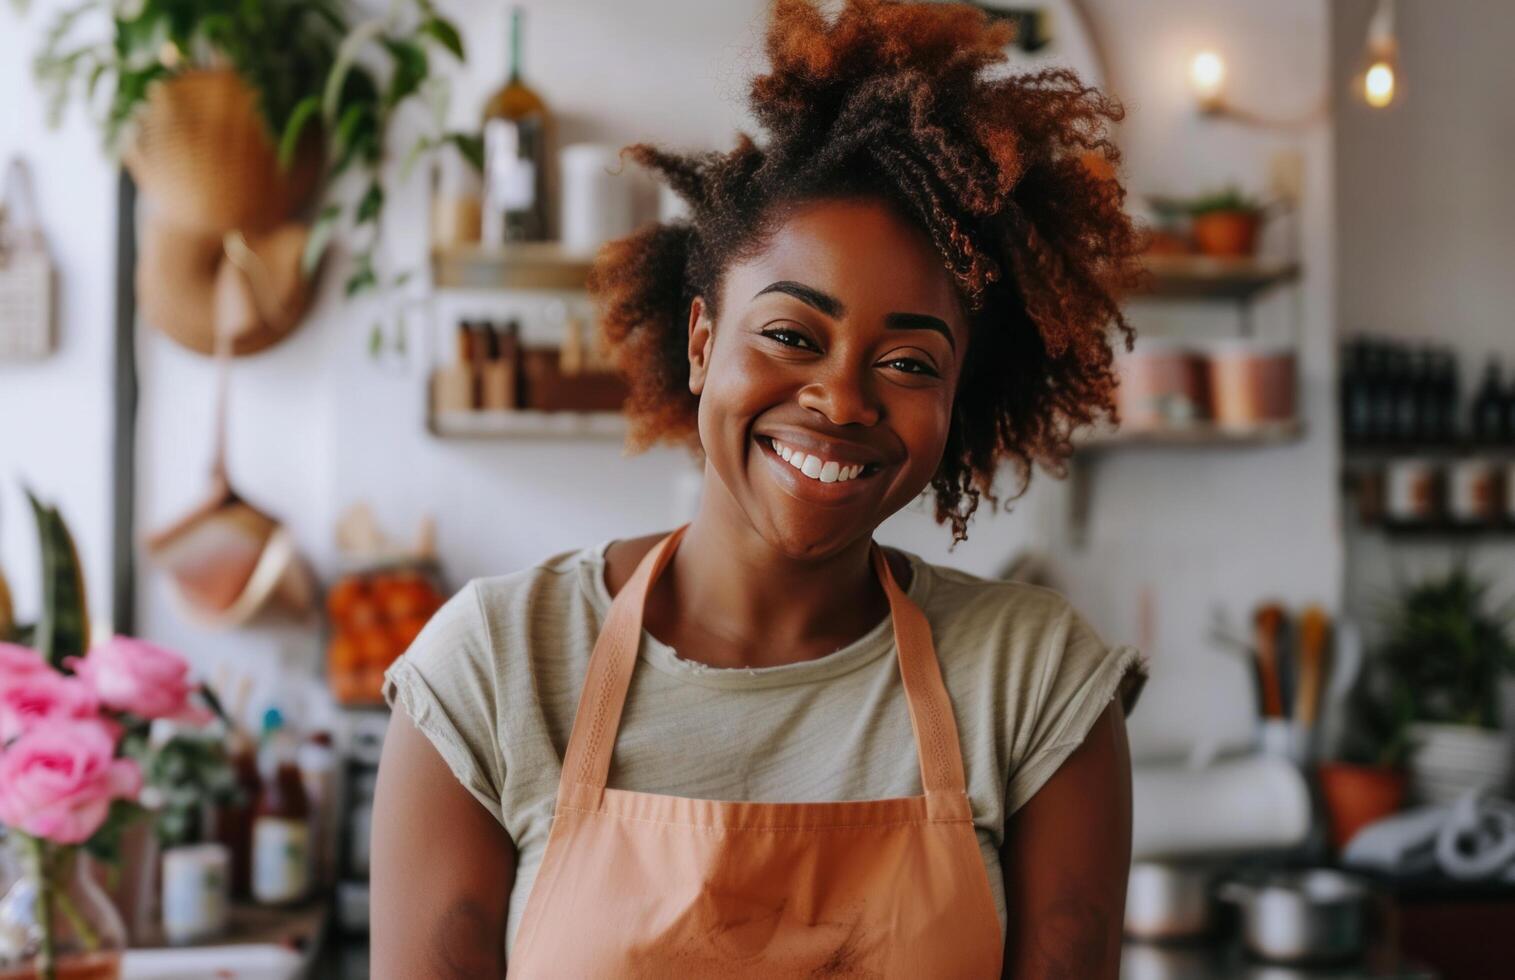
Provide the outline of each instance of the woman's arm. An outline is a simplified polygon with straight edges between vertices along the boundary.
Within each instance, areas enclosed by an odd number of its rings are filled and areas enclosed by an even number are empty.
[[[1113,980],[1119,973],[1124,909],[1131,854],[1131,772],[1123,710],[1118,702],[1113,702],[1098,719],[1085,741],[1008,823],[1001,856],[1008,912],[1004,976],[1025,980]]]
[[[479,978],[504,976],[506,916],[517,856],[511,839],[495,818],[459,783],[434,747],[401,710],[395,710],[388,730],[377,780],[371,842],[371,963],[374,978]]]

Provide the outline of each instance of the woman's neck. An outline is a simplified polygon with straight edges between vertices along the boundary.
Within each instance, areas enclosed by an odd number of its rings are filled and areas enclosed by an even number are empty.
[[[872,567],[867,537],[825,558],[800,560],[777,551],[752,526],[713,475],[709,475],[700,508],[680,542],[671,563],[654,585],[645,615],[646,628],[687,658],[721,667],[763,667],[815,659],[854,642],[889,614],[887,597]]]

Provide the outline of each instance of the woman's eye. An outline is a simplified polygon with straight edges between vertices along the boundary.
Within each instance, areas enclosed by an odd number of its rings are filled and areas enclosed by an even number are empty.
[[[761,331],[763,336],[769,337],[786,346],[797,347],[804,349],[817,349],[806,337],[794,330],[785,328],[772,328]]]
[[[887,366],[897,367],[907,373],[922,374],[929,376],[937,376],[937,371],[928,363],[919,359],[903,358],[895,358],[885,362]]]

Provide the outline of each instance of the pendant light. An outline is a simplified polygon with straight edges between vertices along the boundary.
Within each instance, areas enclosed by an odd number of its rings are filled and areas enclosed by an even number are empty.
[[[1394,30],[1394,0],[1378,0],[1378,4],[1369,22],[1365,50],[1364,67],[1354,86],[1362,99],[1372,108],[1379,109],[1390,107],[1399,95],[1398,46]]]

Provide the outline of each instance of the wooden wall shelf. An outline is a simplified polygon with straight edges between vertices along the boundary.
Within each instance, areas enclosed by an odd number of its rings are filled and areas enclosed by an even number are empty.
[[[435,412],[428,421],[428,428],[437,438],[464,440],[589,440],[624,441],[628,427],[624,415],[613,412],[554,412],[527,410],[480,411]]]
[[[583,290],[594,255],[566,251],[556,242],[509,243],[503,247],[459,246],[435,251],[432,256],[433,280],[437,288],[488,290]]]
[[[1290,420],[1265,422],[1245,427],[1220,427],[1206,422],[1187,427],[1156,430],[1105,430],[1086,433],[1075,437],[1075,449],[1081,452],[1137,447],[1208,447],[1217,448],[1255,446],[1295,442],[1303,437],[1305,430],[1302,420]]]
[[[1298,279],[1301,273],[1300,263],[1291,260],[1260,258],[1228,259],[1194,255],[1150,255],[1143,258],[1143,265],[1150,278],[1146,288],[1135,296],[1155,299],[1248,301],[1264,290]]]

